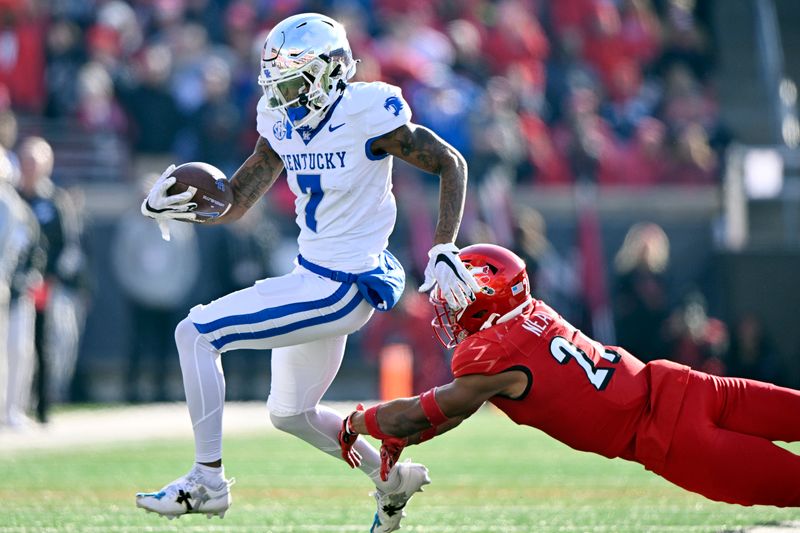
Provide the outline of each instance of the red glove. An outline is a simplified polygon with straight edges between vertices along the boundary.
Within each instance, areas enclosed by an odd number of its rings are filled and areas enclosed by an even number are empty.
[[[357,412],[365,410],[362,404],[358,404],[355,411],[349,415],[343,420],[342,427],[338,434],[338,440],[341,450],[343,458],[351,468],[355,468],[361,465],[361,454],[353,448],[358,438],[358,433],[352,432],[351,417]]]
[[[408,444],[408,438],[391,437],[383,440],[380,451],[381,463],[381,468],[380,472],[381,478],[384,482],[387,481],[392,468],[398,461],[403,450]]]

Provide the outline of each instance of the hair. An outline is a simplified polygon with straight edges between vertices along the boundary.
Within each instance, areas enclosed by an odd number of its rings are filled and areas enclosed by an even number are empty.
[[[649,222],[640,222],[633,225],[627,233],[623,243],[616,255],[614,261],[617,272],[622,274],[632,271],[638,266],[644,264],[651,272],[660,273],[666,269],[669,259],[669,240],[665,232],[659,225]]]
[[[51,172],[54,158],[54,153],[51,146],[44,138],[36,136],[31,136],[23,139],[19,146],[18,153],[29,153],[34,157],[40,160],[49,161],[50,170]]]

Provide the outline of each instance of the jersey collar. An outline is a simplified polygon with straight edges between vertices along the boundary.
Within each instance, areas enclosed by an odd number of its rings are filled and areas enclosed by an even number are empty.
[[[316,127],[312,129],[306,126],[293,130],[298,134],[300,138],[307,146],[313,138],[326,126],[333,114],[335,109],[344,96],[344,90],[342,92],[332,105],[321,122]]]

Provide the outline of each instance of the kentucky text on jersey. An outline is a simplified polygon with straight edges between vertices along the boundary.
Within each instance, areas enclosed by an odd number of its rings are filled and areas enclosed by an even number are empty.
[[[341,168],[345,168],[345,151],[339,151],[335,152],[313,153],[285,154],[279,154],[287,170],[291,171],[312,170],[325,170]]]

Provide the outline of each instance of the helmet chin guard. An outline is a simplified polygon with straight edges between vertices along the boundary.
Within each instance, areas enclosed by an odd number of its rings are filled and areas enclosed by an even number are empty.
[[[331,18],[315,13],[305,13],[290,17],[277,24],[269,33],[262,49],[261,66],[258,82],[265,94],[268,108],[280,112],[295,128],[318,124],[345,84],[355,74],[356,66],[343,26]],[[308,112],[296,111],[304,107]]]
[[[431,293],[431,302],[434,306],[435,316],[432,322],[433,329],[441,343],[451,349],[470,335],[510,319],[522,312],[531,300],[529,282],[524,262],[514,253],[502,247],[490,244],[476,244],[462,249],[458,255],[479,283],[481,289],[476,295],[476,300],[463,309],[457,310],[450,309],[438,288]]]

